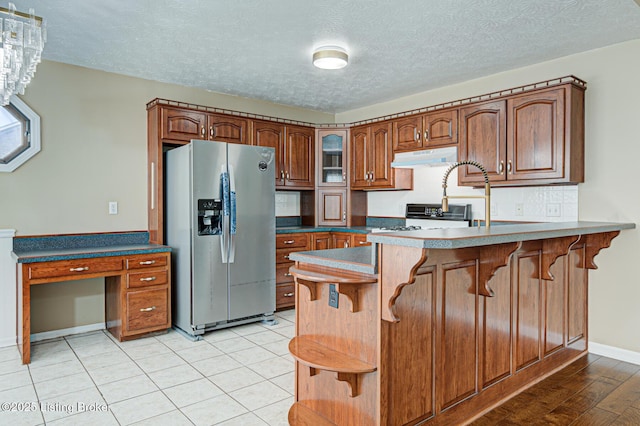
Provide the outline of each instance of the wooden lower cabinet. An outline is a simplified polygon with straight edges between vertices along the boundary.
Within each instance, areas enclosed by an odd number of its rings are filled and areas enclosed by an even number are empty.
[[[586,237],[573,237],[450,250],[427,250],[382,244],[379,252],[381,272],[370,281],[371,276],[314,265],[297,263],[292,272],[296,280],[296,336],[289,345],[296,360],[296,400],[289,414],[290,424],[385,425],[431,424],[436,425],[466,424],[476,416],[521,391],[541,378],[585,355],[587,348],[587,270],[595,243]],[[337,310],[328,304],[329,284],[335,282],[339,293]]]
[[[354,247],[370,245],[366,240],[367,234],[344,232],[303,232],[299,233],[289,233],[276,235],[276,310],[288,309],[295,306],[295,290],[293,277],[288,269],[295,264],[289,258],[290,254],[297,251],[322,250],[335,248]]]
[[[128,340],[148,333],[167,329],[171,327],[171,318],[170,253],[152,253],[154,254],[128,256],[124,258],[124,277],[109,276],[105,278],[106,297],[106,318],[107,328],[119,341]]]
[[[276,310],[280,310],[295,307],[295,294],[294,281],[292,276],[289,272],[289,268],[295,264],[289,258],[290,253],[297,251],[306,251],[311,250],[311,233],[286,233],[286,234],[276,234]]]

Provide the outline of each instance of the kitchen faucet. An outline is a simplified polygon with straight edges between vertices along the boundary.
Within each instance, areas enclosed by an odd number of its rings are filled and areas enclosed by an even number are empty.
[[[446,213],[449,209],[448,202],[449,198],[483,198],[485,203],[485,225],[488,229],[490,226],[490,187],[488,175],[485,168],[479,163],[475,161],[462,161],[452,164],[447,170],[443,178],[443,186],[442,211]],[[476,167],[482,171],[485,183],[484,192],[483,196],[476,195],[454,196],[448,196],[446,190],[448,177],[452,170],[463,165],[471,165]]]

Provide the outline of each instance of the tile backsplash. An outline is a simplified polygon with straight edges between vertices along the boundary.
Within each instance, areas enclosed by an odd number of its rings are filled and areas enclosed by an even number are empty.
[[[275,196],[275,211],[277,217],[284,216],[300,216],[300,193],[296,191],[276,191]]]
[[[493,187],[491,194],[491,220],[548,222],[571,221],[578,221],[578,188],[576,184],[569,186],[509,187]],[[405,212],[405,204],[410,203],[440,203],[442,195],[442,179],[447,167],[414,168],[414,189],[410,191],[370,192],[368,196],[368,216],[404,217]],[[468,187],[458,187],[457,182],[457,168],[449,176],[447,191],[448,195],[483,195],[484,190]],[[480,199],[451,199],[450,204],[472,204],[473,218],[484,218],[484,202]]]

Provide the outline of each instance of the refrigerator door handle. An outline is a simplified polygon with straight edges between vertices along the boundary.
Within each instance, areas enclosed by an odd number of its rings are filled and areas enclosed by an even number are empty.
[[[222,234],[220,239],[222,263],[225,264],[229,263],[228,254],[229,256],[230,222],[230,189],[229,174],[226,165],[223,164],[220,179],[223,212],[222,223]]]
[[[234,263],[235,255],[235,243],[236,225],[237,227],[236,218],[236,196],[235,177],[235,173],[232,165],[228,165],[229,181],[229,191],[230,213],[229,240],[229,256],[228,263]]]

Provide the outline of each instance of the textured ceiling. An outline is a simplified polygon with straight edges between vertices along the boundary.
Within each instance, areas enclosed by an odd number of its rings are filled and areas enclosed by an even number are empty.
[[[640,6],[631,0],[348,0],[13,0],[19,10],[26,12],[30,7],[47,20],[48,40],[43,55],[45,59],[116,73],[333,113],[340,112],[455,83],[640,37]],[[350,66],[336,71],[314,69],[310,61],[313,49],[326,43],[345,46],[350,56]]]

